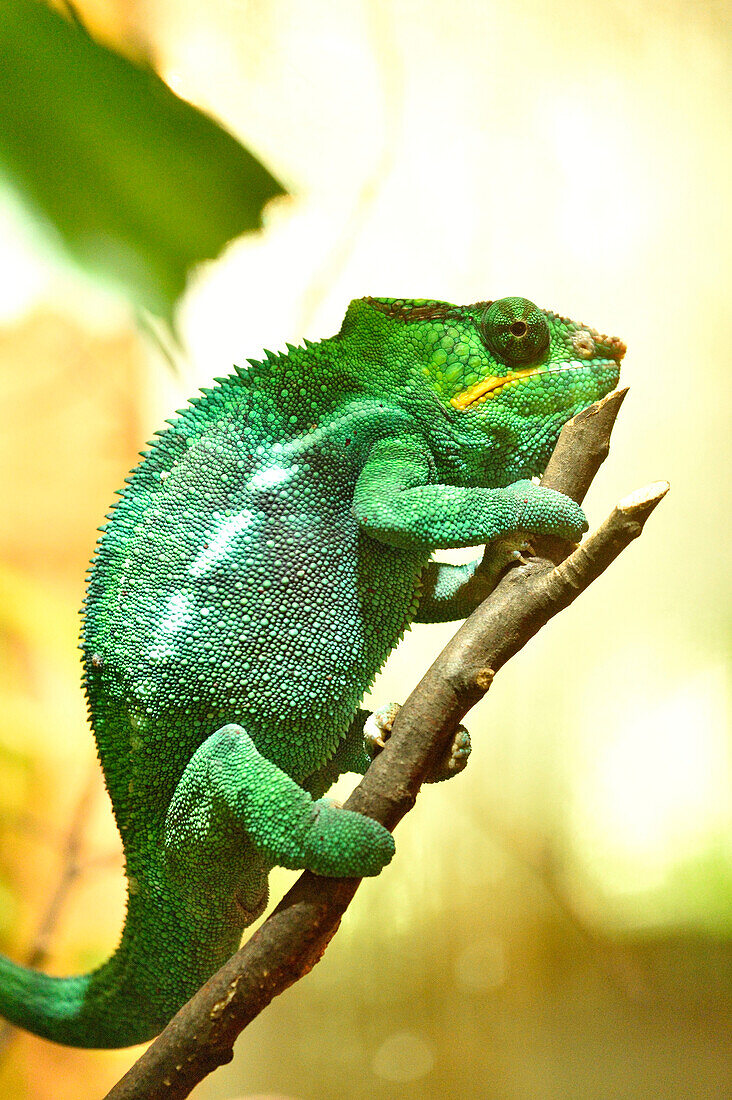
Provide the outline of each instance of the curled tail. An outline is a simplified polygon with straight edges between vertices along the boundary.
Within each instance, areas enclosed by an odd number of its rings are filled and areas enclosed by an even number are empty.
[[[192,914],[183,899],[167,890],[158,892],[147,889],[129,899],[127,917],[120,945],[114,954],[97,969],[87,974],[69,977],[54,977],[20,966],[0,954],[0,1016],[40,1037],[65,1045],[89,1048],[119,1048],[147,1041],[157,1034],[206,979],[237,949],[247,917],[239,909],[201,919],[200,914]]]

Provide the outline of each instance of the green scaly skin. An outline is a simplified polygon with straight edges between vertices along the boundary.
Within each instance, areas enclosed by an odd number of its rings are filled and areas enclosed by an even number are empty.
[[[47,1040],[84,1047],[119,1047],[150,1039],[238,946],[242,931],[266,905],[268,870],[275,864],[337,876],[375,875],[393,857],[393,837],[378,824],[321,799],[330,784],[344,771],[364,772],[368,765],[360,698],[412,621],[449,621],[469,614],[472,568],[429,564],[434,549],[482,544],[516,529],[577,539],[587,526],[574,502],[529,480],[542,472],[565,420],[616,386],[624,347],[620,342],[515,298],[461,307],[430,301],[364,299],[351,302],[339,335],[241,368],[192,401],[154,441],[109,516],[91,566],[82,635],[86,690],[99,754],[126,856],[129,907],[119,948],[92,974],[59,979],[33,972],[0,957],[0,1013]]]

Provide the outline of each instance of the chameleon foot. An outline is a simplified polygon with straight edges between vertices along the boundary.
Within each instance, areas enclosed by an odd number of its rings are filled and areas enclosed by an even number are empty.
[[[456,730],[452,741],[448,746],[442,758],[425,778],[425,782],[432,783],[439,782],[450,778],[462,771],[466,766],[471,750],[471,740],[468,730],[460,724]],[[372,760],[384,747],[391,734],[393,724],[400,709],[400,704],[391,703],[371,713],[364,724],[364,748]]]
[[[511,532],[493,540],[486,546],[483,559],[480,564],[479,571],[486,581],[488,591],[492,591],[508,569],[515,564],[526,564],[526,557],[533,557],[535,553],[528,538],[516,532]]]
[[[471,741],[469,731],[461,725],[456,728],[454,737],[441,760],[426,778],[426,782],[433,783],[444,781],[460,773],[466,767],[471,750]]]
[[[401,706],[400,704],[390,703],[371,713],[366,720],[363,727],[364,749],[372,760],[385,747],[385,743],[390,737],[394,722]]]

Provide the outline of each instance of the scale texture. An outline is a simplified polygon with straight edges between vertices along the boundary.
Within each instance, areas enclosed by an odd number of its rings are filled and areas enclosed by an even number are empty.
[[[330,804],[322,796],[341,772],[365,772],[380,728],[387,734],[393,707],[374,719],[358,707],[375,676],[412,621],[448,621],[466,616],[475,604],[474,567],[432,563],[435,549],[483,544],[516,530],[579,538],[587,525],[578,504],[530,480],[542,472],[565,420],[616,386],[623,343],[515,297],[458,307],[443,302],[365,298],[351,302],[339,335],[243,366],[194,399],[156,437],[108,516],[91,565],[82,632],[85,687],[100,759],[125,851],[129,903],[120,945],[108,961],[91,974],[66,978],[44,976],[0,957],[0,1013],[47,1040],[85,1047],[121,1047],[151,1038],[238,946],[242,931],[266,906],[268,870],[275,864],[335,876],[375,875],[393,857],[393,838],[378,823]],[[464,731],[457,732],[455,745],[432,779],[445,778],[462,767],[469,751]]]

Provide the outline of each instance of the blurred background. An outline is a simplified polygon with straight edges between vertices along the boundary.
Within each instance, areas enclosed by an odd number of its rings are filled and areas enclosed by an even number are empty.
[[[5,0],[4,75],[0,77],[0,361],[2,393],[0,571],[0,938],[3,951],[59,974],[86,970],[112,951],[124,912],[120,851],[85,717],[76,643],[85,568],[112,496],[151,433],[198,388],[249,356],[336,332],[349,299],[363,294],[441,298],[460,303],[517,294],[625,339],[624,382],[631,386],[607,461],[585,506],[594,526],[624,493],[660,477],[673,486],[638,543],[506,668],[469,719],[474,748],[469,770],[450,785],[426,790],[397,833],[398,856],[379,879],[364,884],[319,967],[276,1001],[239,1039],[234,1061],[198,1087],[200,1100],[374,1098],[718,1100],[732,1095],[732,760],[727,720],[729,383],[729,238],[730,8],[720,0],[570,0],[551,7],[541,0],[345,0],[145,0],[84,0],[58,6],[64,27],[43,20],[28,0]],[[68,1100],[101,1096],[140,1053],[71,1051],[7,1030],[0,1035],[0,1095],[17,1100]],[[374,703],[404,698],[454,630],[449,626],[413,628],[373,688]],[[96,78],[113,55],[75,55],[65,32],[77,23],[127,60],[112,84],[125,99],[98,110]],[[236,143],[192,112],[178,116],[155,82],[160,118],[144,96],[153,69],[171,91],[219,121]],[[260,198],[239,222],[235,186],[211,171],[226,157]],[[151,219],[129,215],[137,236],[115,235],[134,195]],[[271,896],[278,898],[295,875],[275,872]],[[65,186],[75,214],[52,205]],[[142,87],[138,120],[126,108]]]

